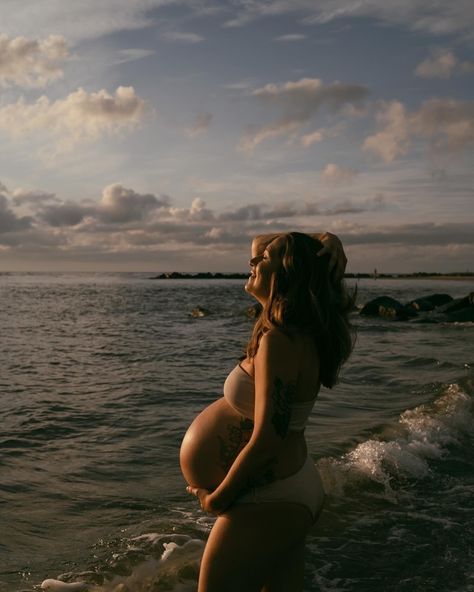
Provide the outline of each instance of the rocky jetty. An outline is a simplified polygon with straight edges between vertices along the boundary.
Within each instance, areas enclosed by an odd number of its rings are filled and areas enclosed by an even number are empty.
[[[364,305],[360,311],[361,315],[397,320],[409,320],[413,322],[427,323],[450,322],[474,322],[474,291],[464,297],[455,299],[447,294],[434,294],[414,300],[404,304],[388,296],[377,297]]]

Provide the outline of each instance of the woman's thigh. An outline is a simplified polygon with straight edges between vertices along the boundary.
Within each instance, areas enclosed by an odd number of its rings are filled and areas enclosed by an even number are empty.
[[[295,504],[280,502],[237,505],[218,518],[211,532],[202,558],[198,592],[259,592],[270,578],[277,566],[280,571],[285,564],[290,570],[296,559],[301,562],[295,555],[303,552],[304,547],[302,543],[312,523],[312,517],[305,507]],[[298,592],[302,587],[296,587],[287,592]]]

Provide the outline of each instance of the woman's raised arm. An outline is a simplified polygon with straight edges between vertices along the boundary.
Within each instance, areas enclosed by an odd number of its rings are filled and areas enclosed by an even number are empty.
[[[329,267],[333,272],[336,279],[342,279],[346,268],[347,260],[341,241],[337,236],[329,232],[324,232],[320,233],[307,233],[312,237],[319,241],[323,244],[323,248],[316,255],[321,256],[327,253],[330,255],[330,260]],[[256,257],[263,252],[267,245],[283,233],[274,233],[272,234],[264,234],[256,236],[252,242],[252,257]]]

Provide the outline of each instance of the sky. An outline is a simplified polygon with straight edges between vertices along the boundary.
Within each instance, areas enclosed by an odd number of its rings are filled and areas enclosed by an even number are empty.
[[[0,0],[0,271],[246,271],[252,237],[259,233],[292,231],[336,233],[346,248],[349,272],[474,272],[474,3],[470,0],[357,0],[83,0],[74,3],[55,0]]]

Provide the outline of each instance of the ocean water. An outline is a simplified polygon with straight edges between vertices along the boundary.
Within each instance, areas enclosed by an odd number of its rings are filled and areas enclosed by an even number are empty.
[[[252,302],[239,280],[150,280],[147,274],[5,274],[0,276],[0,420],[0,592],[33,591],[48,579],[87,583],[87,589],[96,592],[190,592],[196,590],[199,561],[213,519],[200,511],[194,498],[187,495],[177,459],[181,440],[194,416],[222,393],[222,383],[240,355],[253,325],[244,312]],[[419,324],[353,316],[358,335],[355,351],[334,390],[322,389],[306,431],[310,453],[323,474],[328,500],[320,520],[309,536],[304,590],[330,592],[420,591],[466,592],[474,590],[474,475],[473,466],[474,324]],[[404,301],[438,291],[461,297],[473,290],[473,282],[430,280],[362,280],[358,283],[359,303],[384,293]],[[209,316],[194,319],[189,313],[197,305],[210,310]]]

